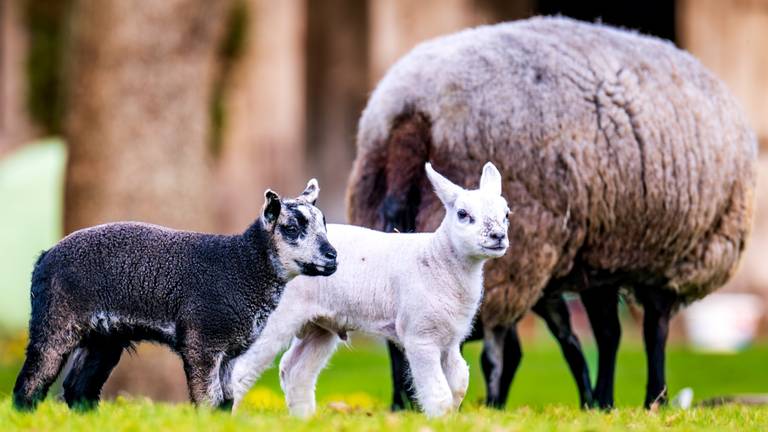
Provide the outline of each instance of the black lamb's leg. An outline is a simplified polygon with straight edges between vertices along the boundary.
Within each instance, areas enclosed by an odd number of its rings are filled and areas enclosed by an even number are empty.
[[[644,307],[643,331],[647,361],[647,371],[648,375],[644,407],[649,408],[655,403],[666,404],[668,396],[665,377],[665,350],[669,329],[669,323],[676,300],[676,295],[672,290],[649,288],[637,288],[636,295]]]
[[[75,351],[72,367],[66,377],[63,384],[65,400],[70,408],[84,410],[94,409],[98,405],[102,388],[114,367],[118,364],[123,350],[128,345],[117,341],[105,341],[91,342]]]
[[[598,349],[598,366],[597,381],[593,393],[593,400],[600,409],[611,409],[614,405],[614,382],[616,362],[616,357],[621,336],[621,329],[618,314],[618,288],[611,287],[590,288],[581,292],[581,298],[589,318],[593,331]]]
[[[387,345],[389,353],[393,385],[393,396],[391,408],[394,411],[398,411],[412,408],[415,400],[415,393],[411,383],[409,365],[402,349],[388,340]]]
[[[506,404],[510,387],[522,358],[522,352],[515,324],[508,327],[498,326],[484,329],[484,346],[481,359],[481,363],[486,383],[486,406],[503,409]]]
[[[592,405],[592,390],[588,367],[580,343],[571,326],[570,317],[567,305],[561,294],[545,296],[533,306],[533,311],[545,320],[549,330],[559,343],[562,352],[578,387],[580,405],[583,409]]]
[[[50,387],[60,372],[69,355],[75,348],[80,340],[72,331],[59,331],[52,329],[40,330],[34,327],[41,325],[35,321],[30,327],[30,339],[26,352],[26,358],[17,378],[13,391],[13,405],[17,410],[26,411],[31,411],[35,409],[40,401],[44,399]]]

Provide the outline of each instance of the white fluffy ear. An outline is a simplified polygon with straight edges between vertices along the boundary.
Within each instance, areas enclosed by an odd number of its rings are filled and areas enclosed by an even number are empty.
[[[501,175],[497,168],[490,162],[488,162],[484,165],[480,181],[480,189],[489,193],[497,195],[501,195],[502,191],[502,182]]]
[[[425,168],[427,176],[440,200],[442,201],[445,206],[449,207],[453,205],[459,194],[464,189],[456,185],[433,169],[430,163],[426,163]]]
[[[312,178],[307,184],[305,189],[298,198],[310,204],[315,205],[319,194],[320,189],[318,182],[315,178]]]

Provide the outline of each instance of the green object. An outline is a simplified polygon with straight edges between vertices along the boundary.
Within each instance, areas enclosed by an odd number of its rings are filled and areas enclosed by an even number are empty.
[[[63,181],[66,152],[64,144],[59,139],[50,139],[27,145],[0,160],[0,328],[26,328],[30,311],[29,292],[30,277],[34,262],[41,251],[52,246],[61,236]]]

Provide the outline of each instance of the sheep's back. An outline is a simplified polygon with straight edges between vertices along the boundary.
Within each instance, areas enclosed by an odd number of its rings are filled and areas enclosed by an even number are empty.
[[[540,18],[479,28],[423,43],[396,64],[375,90],[361,118],[358,139],[359,153],[355,174],[368,155],[380,153],[395,119],[408,111],[423,114],[431,124],[430,160],[456,182],[474,187],[484,162],[491,159],[502,170],[506,183],[503,189],[512,209],[509,254],[490,265],[486,274],[487,297],[500,296],[515,311],[528,309],[550,279],[566,276],[577,265],[602,271],[644,274],[661,277],[683,294],[698,298],[723,283],[736,265],[750,226],[756,142],[733,98],[696,59],[667,42],[625,31],[558,18]],[[434,230],[443,214],[433,194],[424,193],[416,223],[420,230]]]

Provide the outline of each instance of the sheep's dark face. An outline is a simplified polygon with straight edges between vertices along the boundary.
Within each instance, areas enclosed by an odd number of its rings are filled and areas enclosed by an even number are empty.
[[[267,191],[265,195],[267,199],[263,213],[263,218],[266,230],[272,233],[273,241],[276,251],[276,256],[289,278],[299,275],[316,276],[329,276],[337,270],[336,251],[328,241],[324,215],[314,204],[320,191],[316,179],[311,179],[303,193],[294,199],[281,199],[273,191]]]
[[[501,175],[492,163],[488,162],[483,169],[479,188],[475,190],[466,190],[453,183],[435,171],[427,164],[427,175],[437,194],[445,206],[446,214],[443,224],[447,229],[448,234],[454,247],[464,255],[480,259],[500,257],[504,255],[509,245],[507,233],[509,208],[506,201],[501,194]]]

